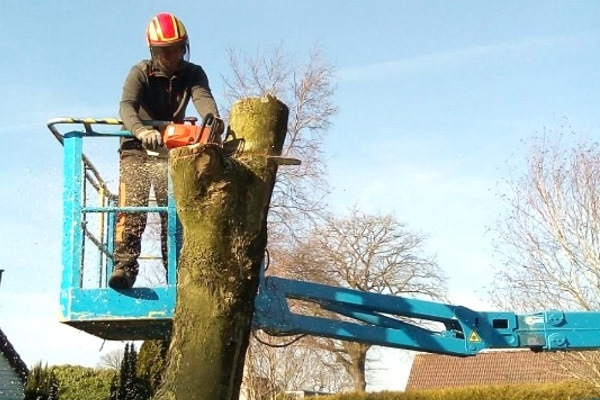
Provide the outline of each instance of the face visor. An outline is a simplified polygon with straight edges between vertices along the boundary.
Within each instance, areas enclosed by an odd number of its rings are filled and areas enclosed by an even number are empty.
[[[189,54],[187,41],[178,43],[167,46],[151,46],[150,50],[153,61],[160,71],[171,77],[177,70],[182,60],[188,61],[189,57]]]

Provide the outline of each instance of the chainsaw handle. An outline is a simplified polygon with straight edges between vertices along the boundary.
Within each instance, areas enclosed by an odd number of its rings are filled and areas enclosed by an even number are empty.
[[[184,123],[189,122],[190,124],[195,126],[197,121],[198,121],[198,118],[194,117],[185,117],[183,121]]]
[[[213,124],[213,123],[215,119],[214,114],[210,113],[207,113],[204,117],[201,124],[201,130],[202,130],[208,126]]]
[[[220,135],[221,133],[217,129],[224,127],[224,123],[221,119],[216,117],[211,113],[207,113],[204,117],[200,129],[201,133],[207,126],[209,130],[209,135],[208,142],[214,143],[215,142],[221,143]]]

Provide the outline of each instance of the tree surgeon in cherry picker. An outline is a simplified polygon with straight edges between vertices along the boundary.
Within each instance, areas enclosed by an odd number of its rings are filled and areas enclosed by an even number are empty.
[[[152,59],[142,61],[132,67],[125,81],[119,111],[125,129],[131,131],[134,137],[120,139],[120,173],[119,206],[148,206],[151,187],[153,188],[158,206],[166,206],[168,199],[168,150],[164,147],[161,127],[145,126],[143,120],[183,122],[190,98],[201,117],[209,113],[219,117],[217,106],[210,89],[207,75],[201,66],[188,62],[190,53],[188,35],[182,22],[172,14],[162,13],[154,17],[148,25],[146,36]],[[139,270],[138,258],[141,251],[141,239],[147,223],[147,213],[119,213],[116,227],[114,259],[116,267],[109,280],[109,286],[114,289],[127,289],[133,286]],[[161,212],[161,249],[163,265],[167,267],[167,215]]]

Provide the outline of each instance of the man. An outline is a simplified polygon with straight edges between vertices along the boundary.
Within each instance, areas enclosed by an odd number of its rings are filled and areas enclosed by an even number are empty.
[[[168,152],[162,142],[162,128],[145,125],[142,121],[164,121],[183,122],[190,98],[201,117],[211,112],[215,117],[219,116],[216,104],[211,92],[207,76],[201,67],[189,62],[189,42],[186,30],[182,22],[172,14],[160,13],[151,20],[146,33],[151,59],[143,61],[132,67],[125,81],[120,106],[120,115],[125,128],[133,133],[134,138],[122,138],[120,145],[120,175],[119,202],[121,206],[148,206],[150,187],[153,187],[158,206],[166,206],[168,199]],[[137,260],[141,250],[141,239],[147,220],[147,213],[119,213],[116,227],[114,259],[116,267],[109,280],[109,286],[114,289],[127,289],[132,287],[138,274],[139,265]],[[161,247],[163,266],[167,267],[167,215],[161,212]]]

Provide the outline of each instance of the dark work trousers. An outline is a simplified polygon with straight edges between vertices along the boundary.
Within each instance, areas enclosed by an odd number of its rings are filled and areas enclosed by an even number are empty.
[[[119,205],[140,207],[148,206],[151,187],[153,189],[158,206],[166,206],[168,202],[168,159],[150,156],[125,154],[120,157]],[[123,269],[135,279],[138,273],[139,265],[137,260],[141,251],[141,239],[147,223],[147,213],[124,213],[119,213],[115,231],[115,248],[114,253],[115,269]],[[166,213],[160,213],[161,227],[161,249],[163,265],[167,268],[167,223],[168,219]]]

